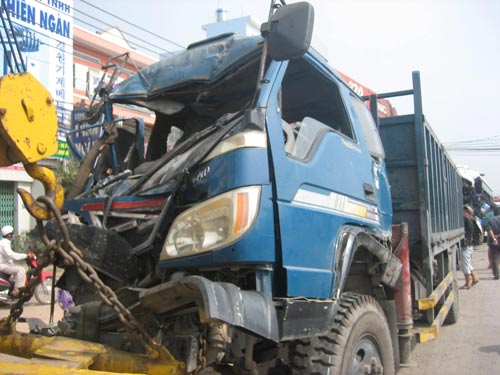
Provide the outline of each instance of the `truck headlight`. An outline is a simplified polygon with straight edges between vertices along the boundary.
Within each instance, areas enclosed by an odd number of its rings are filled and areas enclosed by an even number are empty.
[[[163,247],[165,251],[162,258],[173,258],[193,255],[226,246],[244,235],[253,226],[259,207],[261,189],[259,185],[241,188],[221,194],[195,206],[179,215],[171,226]]]

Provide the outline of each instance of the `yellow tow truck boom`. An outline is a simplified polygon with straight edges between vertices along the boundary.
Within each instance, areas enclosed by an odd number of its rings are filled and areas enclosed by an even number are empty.
[[[36,162],[55,154],[58,148],[57,133],[57,118],[54,100],[46,88],[32,75],[28,71],[18,74],[11,74],[4,76],[0,79],[0,166],[7,166],[21,162],[29,175],[43,183],[46,193],[55,203],[58,208],[63,207],[64,193],[62,188],[58,183],[52,170],[37,165]],[[43,220],[51,218],[50,214],[43,205],[35,201],[29,193],[20,188],[19,192],[26,207],[34,217]]]
[[[56,153],[58,148],[57,137],[57,118],[54,100],[46,88],[29,72],[18,74],[11,74],[4,76],[0,79],[0,119],[1,123],[0,132],[0,166],[6,166],[21,162],[25,164],[34,163]]]

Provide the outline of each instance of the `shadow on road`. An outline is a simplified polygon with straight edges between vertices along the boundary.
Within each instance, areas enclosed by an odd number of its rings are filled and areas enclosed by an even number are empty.
[[[485,353],[498,353],[496,354],[500,355],[500,345],[490,345],[488,346],[484,346],[479,348],[479,351]]]

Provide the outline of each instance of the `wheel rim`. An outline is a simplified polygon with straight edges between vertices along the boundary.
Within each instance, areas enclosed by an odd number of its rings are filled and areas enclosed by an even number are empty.
[[[365,335],[359,340],[352,353],[350,364],[350,374],[377,375],[383,375],[383,363],[378,343],[372,335]]]
[[[42,282],[38,285],[37,286],[35,290],[35,296],[40,303],[46,304],[50,303],[52,286],[51,284],[52,280],[51,278],[47,278],[44,282]]]

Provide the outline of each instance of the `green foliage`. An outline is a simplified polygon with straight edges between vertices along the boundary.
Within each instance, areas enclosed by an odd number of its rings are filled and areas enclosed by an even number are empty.
[[[15,235],[12,239],[12,244],[11,242],[12,248],[13,250],[20,253],[26,253],[28,252],[27,245],[30,241],[30,240],[28,232],[22,232],[22,233]]]
[[[70,158],[59,165],[55,172],[57,178],[59,182],[62,186],[66,194],[69,190],[70,191],[76,177],[77,176],[80,163],[74,159]]]
[[[36,235],[36,238],[33,234],[37,232],[29,232],[25,231],[17,235],[16,234],[12,240],[12,247],[14,251],[21,253],[26,253],[30,251],[36,254],[42,254],[46,250],[46,246]]]

